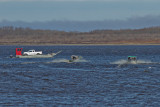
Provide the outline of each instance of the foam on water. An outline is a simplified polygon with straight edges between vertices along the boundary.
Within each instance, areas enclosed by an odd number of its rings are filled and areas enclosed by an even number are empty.
[[[109,63],[112,64],[120,64],[118,65],[127,64],[153,64],[156,63],[149,60],[137,60],[137,62],[133,61],[132,61],[128,63],[128,61],[123,59],[119,60]]]
[[[73,62],[89,62],[87,60],[83,59],[78,59]]]
[[[46,62],[23,62],[19,64],[30,64],[43,63],[72,63],[67,59],[54,59],[54,60]],[[88,61],[82,58],[80,59],[78,59],[73,62],[88,62]]]
[[[126,64],[127,62],[127,60],[126,60],[120,59],[122,60],[118,60],[110,63],[111,64]]]
[[[69,62],[69,60],[65,59],[55,59],[50,62],[47,63],[60,63],[65,62]]]
[[[67,59],[55,59],[49,63],[62,63],[63,62],[67,63],[71,62]],[[80,57],[80,58],[74,61],[75,62],[89,62],[86,60],[82,58],[84,57]]]
[[[149,60],[137,60],[137,63],[140,64],[151,64],[156,63]]]
[[[32,64],[37,63],[39,62],[23,62],[20,64]]]

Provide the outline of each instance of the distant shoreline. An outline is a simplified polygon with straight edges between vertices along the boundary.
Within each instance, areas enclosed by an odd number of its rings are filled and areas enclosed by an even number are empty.
[[[53,46],[58,45],[88,45],[86,46],[95,45],[160,45],[160,27],[154,27],[141,29],[137,29],[131,30],[132,29],[120,30],[97,30],[89,32],[66,32],[62,31],[46,30],[38,30],[23,28],[3,27],[5,28],[0,28],[0,37],[1,37],[0,41],[0,45],[33,45],[40,46],[40,45],[44,46],[45,45]]]
[[[119,46],[123,46],[136,45],[134,46],[138,45],[136,46],[140,45],[144,46],[142,45],[160,45],[160,44],[0,44],[0,46],[18,46],[16,45],[21,46],[117,46],[115,45]]]

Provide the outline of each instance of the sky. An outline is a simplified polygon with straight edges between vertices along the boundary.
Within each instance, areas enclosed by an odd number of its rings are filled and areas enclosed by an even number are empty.
[[[12,21],[17,21],[32,22],[41,21],[39,22],[52,21],[101,21],[108,20],[126,20],[139,17],[146,17],[151,16],[149,17],[154,17],[160,16],[160,0],[0,0],[0,21],[5,21],[3,20]]]

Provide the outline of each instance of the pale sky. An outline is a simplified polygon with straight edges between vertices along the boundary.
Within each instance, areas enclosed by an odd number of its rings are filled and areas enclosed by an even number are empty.
[[[159,16],[160,14],[160,0],[0,0],[0,21],[6,20],[11,21],[24,21],[28,22],[39,21],[43,22],[44,21],[50,21],[54,20],[63,21],[69,20],[70,21],[94,21],[115,20],[125,20],[129,18],[141,17],[148,16]]]

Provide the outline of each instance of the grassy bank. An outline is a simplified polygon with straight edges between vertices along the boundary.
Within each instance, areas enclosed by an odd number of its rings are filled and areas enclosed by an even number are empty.
[[[2,27],[4,28],[0,28],[0,45],[159,45],[160,43],[160,28],[158,27],[141,29],[131,30],[130,29],[124,30],[97,30],[89,32],[69,32],[50,30],[35,30],[27,28],[20,28],[6,27]]]

